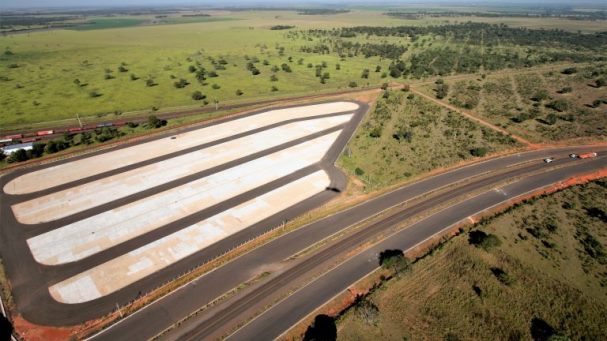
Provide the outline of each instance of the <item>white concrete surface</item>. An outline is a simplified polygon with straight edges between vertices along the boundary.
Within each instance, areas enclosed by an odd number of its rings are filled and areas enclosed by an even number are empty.
[[[359,108],[357,104],[349,102],[333,102],[329,103],[274,110],[212,126],[176,135],[176,139],[165,138],[114,151],[25,174],[7,183],[4,188],[4,192],[10,194],[23,194],[39,191],[87,177],[109,171],[202,144],[290,119],[311,117],[321,115],[355,110]]]
[[[160,193],[155,195],[59,228],[29,239],[27,242],[34,257],[38,262],[47,265],[54,265],[76,261],[126,241],[238,195],[318,162],[322,159],[342,131],[338,131],[269,155]]]
[[[145,246],[113,259],[49,287],[49,291],[53,298],[59,302],[70,304],[86,302],[114,292],[170,265],[224,238],[275,214],[303,200],[323,191],[331,183],[328,175],[323,171],[319,171],[312,174],[221,213],[169,235]]]
[[[12,210],[17,220],[24,224],[36,224],[56,220],[145,190],[243,157],[308,135],[320,131],[348,122],[352,118],[351,114],[303,121],[289,124],[237,139],[224,143],[125,172],[43,196],[13,205]]]

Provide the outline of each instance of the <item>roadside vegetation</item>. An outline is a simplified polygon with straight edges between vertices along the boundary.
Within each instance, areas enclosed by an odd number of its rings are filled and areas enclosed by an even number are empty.
[[[587,184],[574,187],[524,202],[476,225],[445,243],[414,263],[410,271],[385,281],[338,319],[337,335],[340,340],[366,339],[406,339],[483,340],[490,339],[513,340],[599,340],[605,336],[607,300],[607,233],[604,228],[607,221],[607,177]]]
[[[378,101],[375,108],[367,117],[351,140],[339,161],[341,166],[364,182],[368,190],[375,189],[424,173],[437,168],[450,166],[460,161],[484,156],[489,153],[520,146],[511,137],[479,125],[456,113],[443,108],[409,92],[399,91],[386,91]]]

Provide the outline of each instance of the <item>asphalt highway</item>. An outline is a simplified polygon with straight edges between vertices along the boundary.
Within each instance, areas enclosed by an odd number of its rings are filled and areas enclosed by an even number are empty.
[[[546,167],[540,159],[550,156],[560,157],[565,162],[572,162],[567,160],[567,153],[586,151],[590,147],[569,147],[522,153],[494,159],[463,167],[419,181],[303,227],[285,235],[234,260],[220,267],[154,303],[112,327],[95,336],[94,340],[129,340],[135,338],[149,338],[235,287],[262,272],[264,268],[282,264],[284,260],[313,244],[356,223],[364,220],[386,209],[443,187],[474,178],[480,175],[505,169],[515,165],[533,161],[532,169]]]
[[[554,183],[568,179],[572,176],[585,173],[607,167],[607,158],[605,156],[589,161],[571,160],[561,162],[567,166],[522,178],[497,190],[492,189],[472,198],[463,200],[397,232],[388,238],[357,254],[324,275],[277,304],[230,336],[230,340],[270,340],[279,336],[291,326],[379,266],[378,254],[383,250],[392,249],[408,250],[440,232],[469,217],[513,198]],[[414,206],[412,213],[408,208],[371,225],[348,237],[342,241],[315,254],[301,263],[260,286],[246,295],[226,305],[224,309],[203,323],[197,325],[190,330],[180,328],[168,338],[183,340],[197,340],[217,337],[229,326],[246,319],[256,305],[260,307],[268,303],[267,298],[280,292],[286,292],[293,281],[307,273],[312,273],[316,267],[327,260],[359,245],[365,240],[364,235],[371,235],[370,230],[384,230],[418,213]],[[472,192],[482,184],[489,185],[514,176],[522,176],[539,169],[533,165],[503,175],[498,178],[491,177],[488,181],[473,182],[455,190]],[[427,208],[453,198],[453,194],[448,192],[421,204]]]

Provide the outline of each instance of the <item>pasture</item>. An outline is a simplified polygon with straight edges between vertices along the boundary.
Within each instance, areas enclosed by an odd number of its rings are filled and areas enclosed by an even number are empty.
[[[392,60],[379,55],[366,57],[357,53],[343,57],[333,52],[312,53],[302,51],[302,47],[311,47],[328,41],[324,38],[293,34],[311,29],[328,29],[360,25],[381,26],[444,24],[484,19],[495,22],[497,18],[424,18],[416,20],[406,20],[383,15],[386,9],[358,9],[351,12],[331,15],[300,15],[293,11],[204,11],[212,16],[186,17],[178,15],[158,16],[148,15],[86,18],[92,23],[65,29],[0,36],[0,93],[0,131],[30,127],[34,123],[74,119],[76,113],[85,119],[102,120],[105,115],[137,111],[172,110],[222,104],[249,99],[257,99],[296,94],[309,94],[319,91],[380,84],[393,79],[385,74]],[[438,37],[433,34],[422,35],[416,44],[407,38],[366,35],[343,39],[349,43],[398,44],[408,48],[401,56],[405,60],[415,53],[419,54],[433,47],[427,57],[432,58],[437,48],[460,49],[451,38]],[[511,21],[517,18],[504,18],[501,22],[530,27],[563,27],[587,32],[597,30],[596,22],[578,20],[575,26],[563,25],[565,19],[545,18],[525,18],[526,22]],[[289,30],[271,30],[276,25],[295,26]],[[197,78],[197,72],[203,69],[206,73],[205,79]],[[524,50],[520,47],[504,46],[503,49]]]

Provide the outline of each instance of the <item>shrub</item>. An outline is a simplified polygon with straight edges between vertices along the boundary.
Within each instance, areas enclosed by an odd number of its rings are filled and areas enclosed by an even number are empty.
[[[272,86],[271,89],[272,92],[276,92],[280,90],[275,86]]]
[[[485,250],[489,250],[493,248],[497,247],[501,245],[501,241],[496,235],[490,234],[486,234],[485,232],[478,230],[474,230],[469,232],[469,244],[482,248]]]
[[[284,72],[291,73],[292,71],[289,65],[285,63],[284,62],[281,66],[281,68]]]
[[[377,306],[371,302],[364,299],[360,299],[357,304],[355,311],[356,315],[366,324],[376,326],[379,321],[379,310]]]
[[[365,171],[358,167],[357,167],[354,172],[356,172],[354,173],[358,176],[360,176],[364,175]]]
[[[498,267],[493,267],[492,266],[491,271],[496,278],[502,283],[509,286],[510,285],[514,283],[514,280],[502,269]]]
[[[202,100],[206,98],[206,96],[199,91],[194,91],[196,92],[193,92],[191,97],[192,97],[193,100]]]
[[[470,154],[473,156],[478,157],[482,157],[486,155],[488,151],[487,148],[483,147],[478,147],[470,150]]]
[[[358,87],[357,83],[353,81],[351,81],[348,86],[351,88],[355,88]]]
[[[240,96],[244,94],[244,92],[239,89],[237,89],[235,93],[237,96]]]
[[[151,114],[148,118],[147,127],[151,129],[159,128],[167,124],[167,121],[158,119],[156,116],[152,115]]]
[[[551,103],[546,104],[546,107],[553,109],[559,112],[562,112],[568,110],[569,106],[568,102],[564,100],[558,99],[560,100],[556,100],[549,102]]]
[[[213,87],[211,88],[216,90],[221,88],[221,86],[217,84],[213,84],[212,86]]]

